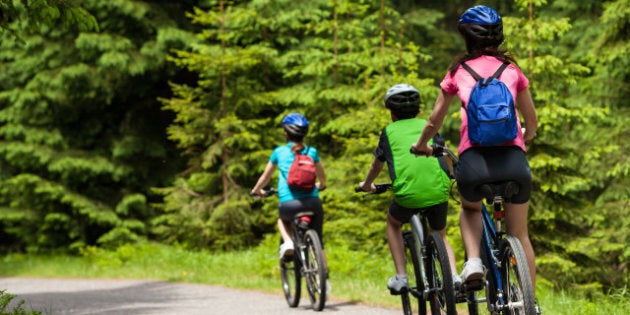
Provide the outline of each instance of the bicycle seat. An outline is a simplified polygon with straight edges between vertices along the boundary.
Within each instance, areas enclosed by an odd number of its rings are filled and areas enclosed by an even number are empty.
[[[297,218],[299,218],[305,216],[313,216],[314,214],[314,212],[312,211],[304,211],[296,213],[294,217]]]
[[[518,183],[514,181],[504,181],[500,182],[486,183],[477,187],[487,201],[489,203],[493,202],[496,197],[500,197],[506,202],[510,202],[512,196],[516,195],[519,191],[520,187]]]

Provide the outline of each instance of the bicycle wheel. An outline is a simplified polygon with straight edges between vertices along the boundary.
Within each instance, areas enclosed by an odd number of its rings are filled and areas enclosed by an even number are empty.
[[[419,244],[420,240],[414,237],[413,233],[407,230],[403,235],[405,250],[407,258],[407,262],[412,261],[412,267],[409,274],[408,271],[408,290],[404,290],[400,293],[403,310],[403,314],[408,315],[412,315],[414,307],[412,305],[410,296],[415,297],[418,302],[417,308],[418,310],[418,314],[426,314],[426,304],[424,300],[422,300],[423,284],[420,267],[420,258],[421,248],[416,245]]]
[[[298,257],[298,253],[296,252],[291,259],[280,258],[280,269],[282,284],[283,289],[286,301],[290,307],[297,307],[299,303],[301,292],[301,282],[300,263]]]
[[[501,242],[501,282],[505,293],[504,296],[506,300],[503,309],[503,314],[516,315],[536,315],[534,293],[527,262],[525,254],[521,244],[517,238],[513,236],[508,236]]]
[[[307,286],[307,289],[312,306],[315,311],[320,311],[324,308],[326,300],[326,272],[324,269],[324,261],[320,239],[314,229],[306,231],[304,240],[305,244],[305,262],[303,268],[303,270]]]
[[[445,245],[442,238],[438,232],[432,231],[428,236],[426,248],[426,270],[427,280],[429,284],[429,290],[428,301],[433,315],[438,315],[442,314],[453,315],[457,314],[455,303],[454,289],[450,264]]]

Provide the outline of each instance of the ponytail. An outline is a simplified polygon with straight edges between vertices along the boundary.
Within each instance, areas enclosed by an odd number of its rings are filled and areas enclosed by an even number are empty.
[[[294,143],[291,149],[295,155],[297,155],[305,148],[305,144],[302,142],[294,142]]]

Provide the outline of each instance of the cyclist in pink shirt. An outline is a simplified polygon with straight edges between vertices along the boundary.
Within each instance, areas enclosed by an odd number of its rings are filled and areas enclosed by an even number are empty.
[[[504,41],[502,19],[494,9],[481,5],[466,10],[460,18],[458,28],[466,41],[467,53],[453,63],[440,85],[442,90],[436,101],[434,108],[417,142],[412,145],[415,151],[430,157],[433,151],[427,143],[438,131],[442,124],[452,100],[456,96],[462,101],[461,116],[460,141],[458,149],[459,159],[455,174],[461,199],[460,227],[468,259],[464,266],[461,277],[467,282],[484,278],[485,271],[480,258],[480,245],[482,233],[482,222],[481,211],[483,195],[475,188],[482,183],[510,180],[516,181],[520,187],[519,193],[512,198],[511,202],[505,204],[507,232],[520,240],[526,253],[533,284],[535,285],[535,254],[529,238],[527,223],[529,201],[532,184],[531,170],[525,155],[526,150],[525,143],[530,141],[535,137],[537,126],[537,118],[531,94],[528,88],[529,82],[512,58],[498,47]],[[520,116],[524,121],[524,134],[518,118],[518,131],[515,139],[497,146],[484,146],[472,144],[468,136],[468,123],[465,109],[472,89],[476,81],[469,72],[464,70],[461,65],[464,62],[482,77],[489,77],[506,61],[511,63],[498,78],[507,85],[513,97]]]

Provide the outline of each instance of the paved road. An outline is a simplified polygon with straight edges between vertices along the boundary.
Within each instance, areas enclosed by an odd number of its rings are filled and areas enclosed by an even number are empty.
[[[25,301],[23,307],[27,310],[39,310],[44,315],[70,314],[115,315],[141,314],[162,315],[182,314],[186,315],[215,314],[296,314],[305,315],[314,314],[307,299],[302,300],[299,307],[292,309],[288,307],[283,297],[259,292],[235,290],[217,286],[142,280],[65,279],[0,278],[0,289],[17,296],[10,306],[21,300]],[[350,302],[335,301],[333,296],[322,313],[328,313],[366,315],[372,314],[387,315],[399,315],[402,311],[370,307]]]

